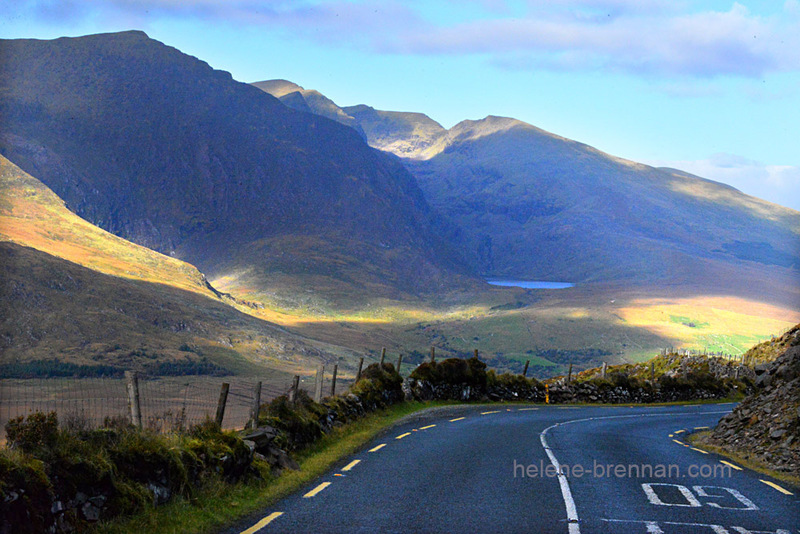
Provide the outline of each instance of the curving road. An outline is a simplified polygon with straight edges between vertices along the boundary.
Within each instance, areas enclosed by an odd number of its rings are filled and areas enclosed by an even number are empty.
[[[800,534],[800,489],[728,462],[725,458],[688,446],[681,437],[696,428],[713,426],[733,405],[718,405],[627,408],[623,407],[478,406],[438,408],[417,414],[389,430],[304,489],[230,529],[225,534],[383,532],[513,533],[520,532],[569,534],[584,533],[711,534]]]

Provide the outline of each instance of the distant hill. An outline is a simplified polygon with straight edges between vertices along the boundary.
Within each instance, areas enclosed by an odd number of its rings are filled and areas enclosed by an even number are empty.
[[[394,158],[372,149],[353,130],[328,119],[290,109],[263,91],[231,79],[230,75],[147,37],[142,31],[74,38],[0,41],[0,114],[3,118],[0,153],[45,183],[79,216],[116,235],[195,265],[212,279],[225,278],[226,287],[254,292],[279,290],[273,276],[290,277],[295,286],[350,295],[431,292],[469,281],[467,269],[441,235],[441,223],[409,173]]]
[[[341,112],[356,119],[373,147],[398,155],[416,178],[428,201],[462,229],[456,241],[473,268],[487,277],[614,284],[626,287],[658,286],[678,294],[712,293],[754,296],[800,308],[800,213],[744,194],[728,186],[673,169],[658,169],[612,156],[584,144],[560,137],[515,119],[495,116],[461,122],[448,131],[424,114],[381,111],[362,105],[341,108]]]
[[[277,369],[292,370],[297,364],[311,366],[323,360],[331,360],[348,351],[300,337],[272,324],[241,312],[248,307],[216,292],[195,267],[122,239],[96,227],[66,209],[63,202],[48,188],[0,155],[0,302],[0,376],[50,373],[85,374],[119,372],[128,368],[159,374],[186,374],[227,372],[272,373]]]

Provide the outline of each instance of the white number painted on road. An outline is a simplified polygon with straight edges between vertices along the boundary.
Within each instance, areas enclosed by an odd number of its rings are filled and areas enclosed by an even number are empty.
[[[694,493],[687,487],[679,484],[661,483],[643,483],[642,488],[651,504],[662,506],[691,507],[699,507],[704,506],[698,498],[709,499],[719,499],[731,496],[744,506],[724,506],[716,502],[705,502],[706,506],[722,509],[733,510],[756,510],[760,509],[752,501],[733,488],[714,486],[693,486]],[[658,494],[655,488],[673,488],[681,494],[683,502],[671,502]]]
[[[634,520],[606,519],[601,520],[608,523],[625,523],[638,524],[644,526],[646,534],[665,534],[674,532],[686,533],[686,526],[694,533],[698,528],[703,530],[707,529],[716,534],[731,534],[729,528],[734,532],[738,534],[792,534],[792,531],[784,529],[778,529],[766,531],[760,531],[750,530],[740,526],[733,526],[727,528],[721,525],[713,524],[691,523],[687,523],[664,521]]]
[[[668,506],[691,507],[701,507],[702,505],[693,494],[690,489],[682,485],[666,483],[643,483],[642,487],[648,498],[649,502],[655,505]],[[661,499],[653,488],[655,487],[667,487],[676,488],[682,495],[686,501],[685,503],[676,503],[666,502]]]
[[[707,490],[720,490],[729,494],[745,506],[744,507],[736,506],[723,506],[714,502],[710,502],[706,503],[707,506],[721,509],[736,510],[758,510],[759,508],[750,500],[736,490],[731,488],[714,486],[692,486],[698,497],[709,498],[723,498],[727,495],[719,495],[709,494]]]

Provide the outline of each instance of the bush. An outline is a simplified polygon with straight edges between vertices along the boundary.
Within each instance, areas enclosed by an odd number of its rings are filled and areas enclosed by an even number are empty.
[[[469,359],[451,358],[438,362],[427,362],[420,365],[411,373],[410,378],[429,382],[434,385],[446,384],[451,385],[465,385],[481,389],[485,389],[487,382],[486,364],[475,357]]]
[[[310,444],[321,436],[323,432],[320,419],[327,414],[327,408],[313,401],[304,390],[299,390],[296,403],[291,403],[286,395],[277,397],[262,409],[263,415],[260,419],[260,423],[269,425],[284,433],[277,445],[292,450],[298,450]]]
[[[384,363],[382,367],[376,363],[368,366],[362,373],[361,378],[350,388],[350,393],[357,396],[368,409],[373,410],[399,401],[404,398],[402,387],[403,380],[392,364]]]
[[[56,412],[51,412],[47,414],[36,412],[27,417],[21,416],[10,420],[5,427],[8,444],[30,454],[46,451],[54,447],[58,438],[58,422]]]

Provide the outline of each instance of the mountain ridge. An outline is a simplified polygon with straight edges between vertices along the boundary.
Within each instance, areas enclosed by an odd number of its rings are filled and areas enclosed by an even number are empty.
[[[343,284],[357,294],[366,286],[378,294],[437,291],[439,287],[475,283],[459,256],[439,235],[440,222],[407,170],[392,157],[370,148],[355,131],[328,119],[290,109],[271,96],[137,31],[48,41],[6,40],[0,42],[4,71],[14,74],[0,78],[0,113],[5,119],[0,141],[0,152],[51,187],[78,215],[116,235],[196,265],[212,279],[255,269],[259,285],[269,283],[271,268],[294,275],[298,283],[317,283],[308,270],[320,275],[324,284]],[[359,257],[363,264],[342,265],[314,252],[312,244],[321,241],[339,255]],[[296,250],[279,250],[261,245],[290,239]]]

